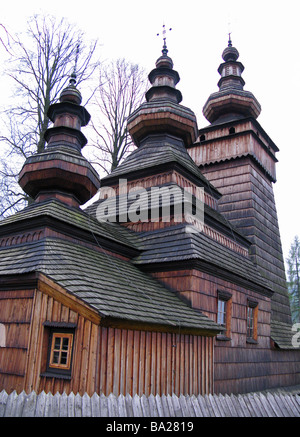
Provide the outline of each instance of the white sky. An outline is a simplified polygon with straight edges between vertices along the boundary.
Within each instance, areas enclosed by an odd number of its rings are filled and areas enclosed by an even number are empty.
[[[101,59],[125,58],[144,67],[147,72],[154,68],[156,59],[161,55],[162,39],[156,35],[161,32],[163,23],[173,31],[167,33],[167,43],[170,56],[181,79],[177,87],[183,94],[182,104],[191,108],[197,116],[199,129],[209,124],[202,115],[202,107],[211,93],[218,90],[217,84],[219,77],[217,69],[222,60],[221,55],[223,50],[227,45],[229,31],[231,31],[233,44],[241,54],[239,60],[245,67],[243,77],[246,83],[244,89],[252,92],[261,104],[263,110],[257,120],[279,148],[277,170],[277,182],[274,186],[275,195],[284,254],[287,258],[291,241],[296,234],[300,236],[299,223],[299,180],[300,140],[296,130],[299,122],[300,82],[300,59],[299,0],[251,0],[212,0],[208,1],[194,0],[85,0],[79,3],[72,0],[51,0],[47,1],[35,0],[15,0],[1,5],[1,22],[12,33],[25,30],[27,19],[35,13],[54,14],[57,18],[66,17],[70,23],[76,23],[86,34],[88,38],[98,38],[101,45]],[[2,77],[0,85],[2,101],[8,90]],[[0,47],[0,68],[2,69],[4,50]]]

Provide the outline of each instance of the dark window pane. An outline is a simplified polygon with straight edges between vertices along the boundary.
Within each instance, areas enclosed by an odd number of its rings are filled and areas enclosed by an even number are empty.
[[[247,337],[250,338],[253,336],[253,309],[250,307],[248,307],[247,310]]]
[[[53,364],[59,364],[59,352],[54,351],[53,356]]]
[[[68,350],[69,344],[69,338],[63,338],[62,350]]]
[[[61,363],[59,364],[65,365],[67,362],[67,352],[62,352],[61,355]]]
[[[55,338],[54,349],[60,349],[61,339],[62,338],[57,337]]]

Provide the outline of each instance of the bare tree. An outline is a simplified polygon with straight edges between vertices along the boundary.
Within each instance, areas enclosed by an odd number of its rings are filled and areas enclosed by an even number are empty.
[[[0,31],[1,29],[0,36],[0,45],[5,48],[6,52],[10,53],[11,54],[9,49],[10,47],[10,40],[12,39],[11,36],[4,25],[1,22],[0,24]]]
[[[288,279],[287,283],[290,301],[292,314],[292,318],[294,322],[300,322],[300,241],[298,236],[295,236],[290,248],[289,255],[287,261],[288,269],[287,273],[288,275]]]
[[[109,173],[119,164],[133,147],[133,144],[127,130],[127,118],[141,103],[145,95],[147,80],[144,70],[137,65],[129,63],[124,59],[119,59],[105,66],[101,65],[99,72],[99,86],[92,99],[93,107],[92,125],[94,131],[90,143],[93,149],[89,155],[94,165],[98,168],[100,173]]]
[[[5,120],[0,139],[5,152],[1,160],[0,175],[1,179],[0,184],[2,191],[1,196],[0,215],[14,211],[23,205],[27,197],[18,186],[16,179],[24,159],[34,153],[43,151],[45,147],[44,134],[50,123],[47,113],[49,106],[55,102],[66,85],[76,64],[77,85],[89,79],[99,64],[99,60],[94,61],[97,41],[92,42],[89,46],[84,45],[84,33],[64,19],[58,21],[53,17],[36,15],[29,20],[26,38],[14,37],[14,43],[10,46],[12,54],[7,74],[13,83],[14,95],[10,107],[6,108],[2,116]]]

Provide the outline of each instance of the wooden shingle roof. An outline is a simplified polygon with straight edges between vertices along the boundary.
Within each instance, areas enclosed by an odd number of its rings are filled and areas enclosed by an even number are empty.
[[[134,259],[134,263],[141,266],[167,262],[175,262],[192,260],[200,262],[203,268],[209,268],[216,274],[226,274],[226,271],[238,279],[243,281],[245,286],[257,288],[268,294],[273,292],[270,285],[260,274],[255,265],[249,258],[241,255],[214,240],[201,232],[194,231],[184,223],[170,228],[166,228],[151,232],[140,233],[139,236],[143,246],[143,252]]]
[[[214,332],[220,332],[220,327],[206,316],[191,308],[173,292],[167,289],[149,275],[141,271],[129,261],[124,260],[81,245],[58,239],[48,238],[31,243],[18,245],[0,250],[0,275],[15,275],[33,272],[38,272],[43,274],[97,311],[101,317],[106,318],[120,319],[128,322],[145,323],[153,325],[161,325],[171,328]]]
[[[54,219],[56,226],[61,224],[72,228],[72,234],[75,234],[76,230],[85,232],[97,237],[135,250],[139,250],[139,241],[138,236],[115,223],[101,223],[94,217],[81,209],[70,207],[63,203],[57,200],[48,200],[44,202],[33,204],[14,214],[0,221],[0,235],[6,235],[9,230],[17,231],[19,232],[24,229],[32,227],[37,222],[42,225],[49,224],[49,219]]]
[[[206,179],[188,153],[182,141],[168,135],[154,135],[145,139],[141,146],[135,150],[114,170],[107,176],[102,179],[102,184],[107,185],[113,179],[124,177],[130,175],[145,175],[148,168],[153,175],[158,167],[163,166],[178,165],[198,181],[199,185],[206,188],[215,196],[220,197],[221,195],[217,189]]]
[[[295,346],[294,344],[293,346],[293,337],[295,336],[296,332],[291,324],[284,323],[276,320],[273,320],[273,318],[271,318],[271,337],[274,341],[277,347],[281,349],[292,350],[297,350]]]

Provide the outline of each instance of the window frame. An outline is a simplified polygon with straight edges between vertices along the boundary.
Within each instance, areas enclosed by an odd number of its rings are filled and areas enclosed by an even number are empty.
[[[218,302],[217,315],[217,323],[225,328],[226,328],[227,310],[227,300],[221,299],[223,298],[218,297],[217,304]]]
[[[46,337],[45,337],[47,352],[47,357],[45,354],[45,365],[44,369],[46,371],[40,375],[42,376],[63,378],[66,379],[71,379],[75,340],[75,332],[76,324],[60,322],[44,322],[45,332]],[[67,360],[66,364],[58,363],[53,363],[53,354],[55,342],[55,338],[68,338]],[[60,349],[61,352],[67,352],[62,349],[62,340],[60,343],[61,348]]]
[[[224,304],[224,311],[222,312],[224,315],[225,322],[223,326],[224,326],[224,331],[217,335],[217,340],[231,340],[231,329],[232,307],[232,294],[226,291],[220,290],[218,290],[217,295],[217,323],[221,325],[222,326],[219,322],[219,302],[223,302]]]
[[[65,370],[70,370],[71,364],[73,345],[73,340],[74,334],[72,333],[60,332],[52,331],[49,359],[48,366],[50,368]],[[68,346],[66,350],[64,350],[63,339],[68,339]],[[64,364],[60,361],[62,361],[63,354],[66,354],[66,363]],[[58,363],[55,363],[54,360],[55,353],[58,353]],[[56,340],[60,338],[59,347],[56,347]]]
[[[247,300],[246,313],[246,342],[249,343],[257,344],[258,342],[258,335],[257,331],[258,319],[258,302],[250,299]],[[253,323],[249,324],[249,320]],[[251,316],[249,319],[249,314],[251,314]]]

